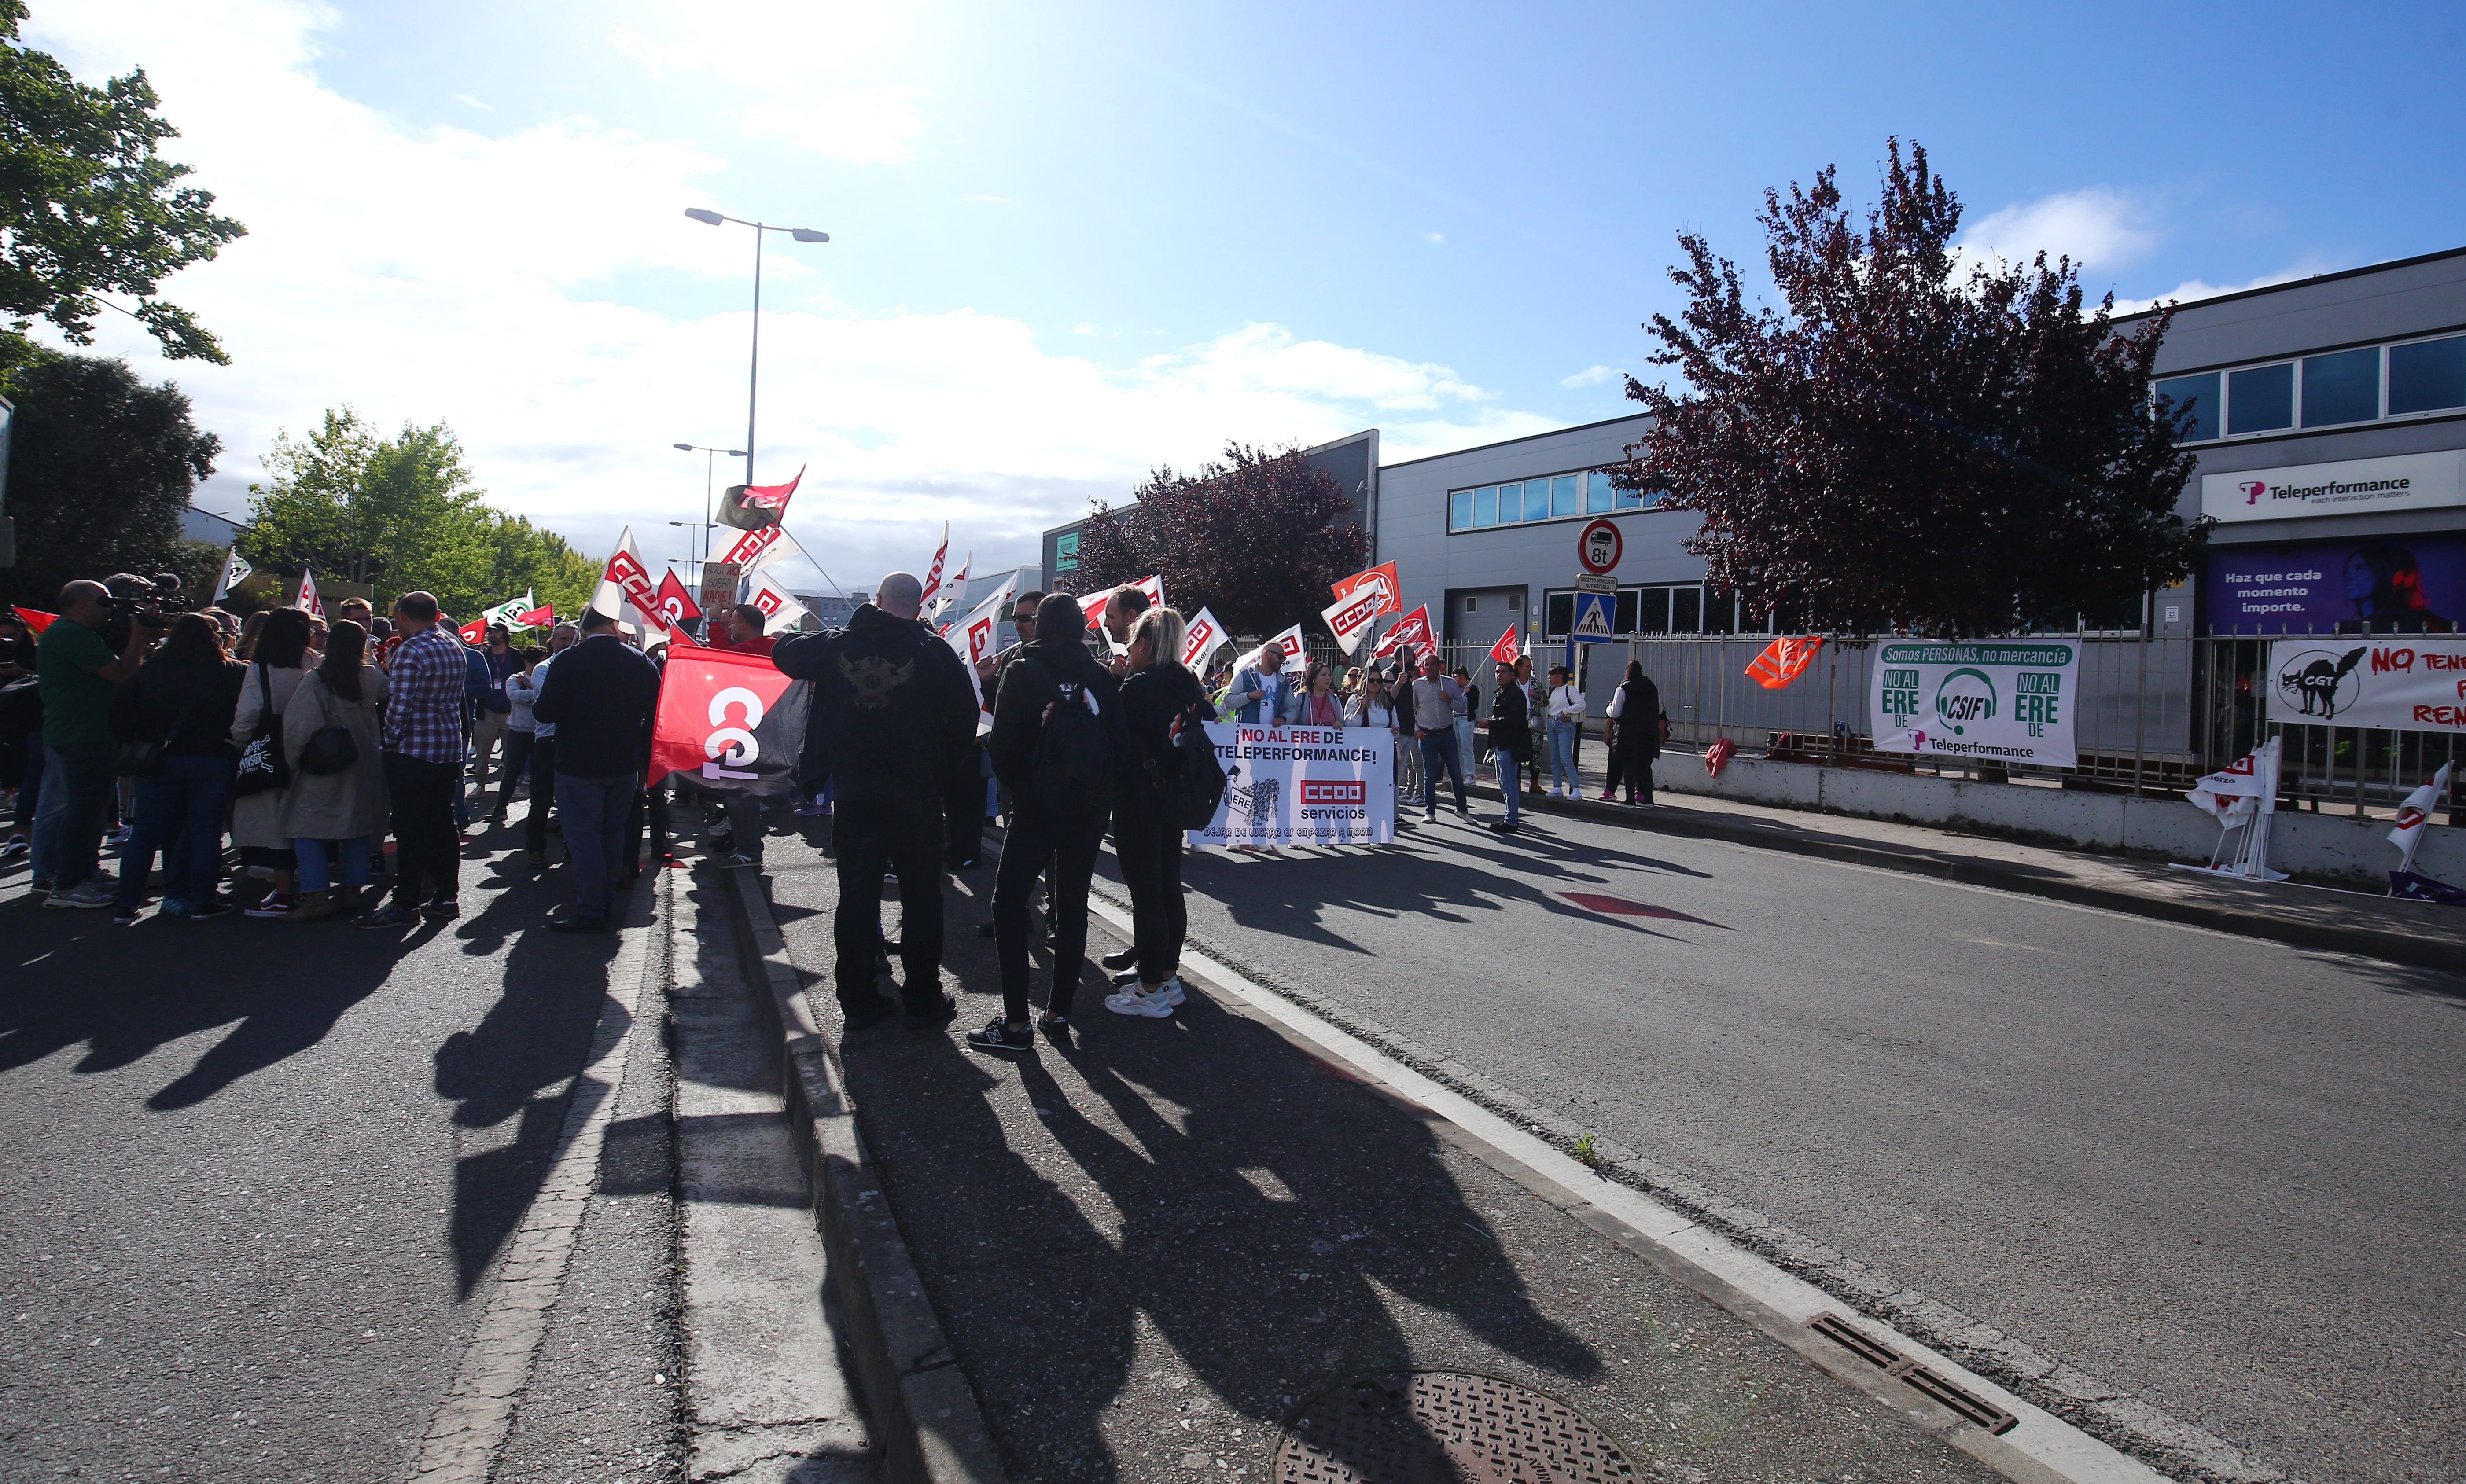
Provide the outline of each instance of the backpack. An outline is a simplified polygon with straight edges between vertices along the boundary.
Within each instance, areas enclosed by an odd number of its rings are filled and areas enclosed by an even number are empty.
[[[1086,684],[1056,681],[1061,698],[1042,722],[1034,747],[1030,773],[1039,804],[1054,814],[1094,814],[1108,804],[1115,773],[1114,748],[1106,723],[1091,708],[1095,703]]]
[[[1203,829],[1214,821],[1227,788],[1227,776],[1204,725],[1214,719],[1212,708],[1202,701],[1186,707],[1180,716],[1173,745],[1174,764],[1160,780],[1164,813],[1178,829],[1191,830]]]

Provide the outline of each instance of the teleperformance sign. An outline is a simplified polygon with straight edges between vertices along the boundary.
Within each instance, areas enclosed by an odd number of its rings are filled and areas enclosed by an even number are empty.
[[[2281,639],[2270,646],[2268,720],[2283,724],[2318,725],[2466,734],[2466,638],[2406,637]]]
[[[1954,643],[1883,641],[1872,668],[1871,723],[1876,750],[2063,768],[2075,764],[2074,705],[2077,696],[2078,646],[2062,642],[1999,641]]]
[[[1394,735],[1385,727],[1338,728],[1211,723],[1206,728],[1229,781],[1215,818],[1204,828],[1187,831],[1191,846],[1215,848],[1393,843],[1396,820]]]
[[[2439,452],[2206,475],[2202,478],[2202,511],[2221,523],[2445,507],[2466,504],[2466,451]]]

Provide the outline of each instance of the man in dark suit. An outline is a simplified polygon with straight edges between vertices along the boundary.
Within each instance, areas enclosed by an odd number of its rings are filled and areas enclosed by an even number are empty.
[[[549,924],[559,932],[597,932],[611,927],[613,887],[622,875],[631,835],[628,817],[648,761],[661,677],[651,661],[625,642],[616,618],[592,609],[581,619],[582,641],[551,665],[533,706],[536,719],[555,725],[554,795],[573,870],[577,897],[572,910]]]

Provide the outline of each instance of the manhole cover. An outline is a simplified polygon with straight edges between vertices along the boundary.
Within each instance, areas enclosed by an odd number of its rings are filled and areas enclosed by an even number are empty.
[[[1443,1372],[1377,1375],[1332,1389],[1305,1405],[1288,1431],[1275,1459],[1278,1484],[1586,1484],[1632,1481],[1638,1476],[1606,1434],[1563,1403],[1511,1383],[1481,1375]]]

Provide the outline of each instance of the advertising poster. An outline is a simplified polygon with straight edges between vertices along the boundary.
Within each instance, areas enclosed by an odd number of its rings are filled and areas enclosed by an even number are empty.
[[[1394,736],[1384,727],[1333,728],[1211,723],[1207,729],[1229,779],[1224,798],[1209,826],[1187,832],[1193,847],[1390,844],[1395,836]]]
[[[2271,645],[2266,717],[2278,723],[2466,733],[2466,638],[2358,639],[2351,642],[2318,639],[2280,640]]]
[[[1872,730],[1876,750],[1967,760],[2067,767],[2075,764],[2074,711],[2078,693],[2078,647],[2071,642],[2013,640],[1957,642],[1882,640],[1872,670]]]
[[[2212,550],[2208,560],[2205,606],[2210,631],[2215,634],[2301,632],[2443,633],[2455,631],[2466,609],[2466,539],[2448,535],[2415,539],[2390,538]]]

